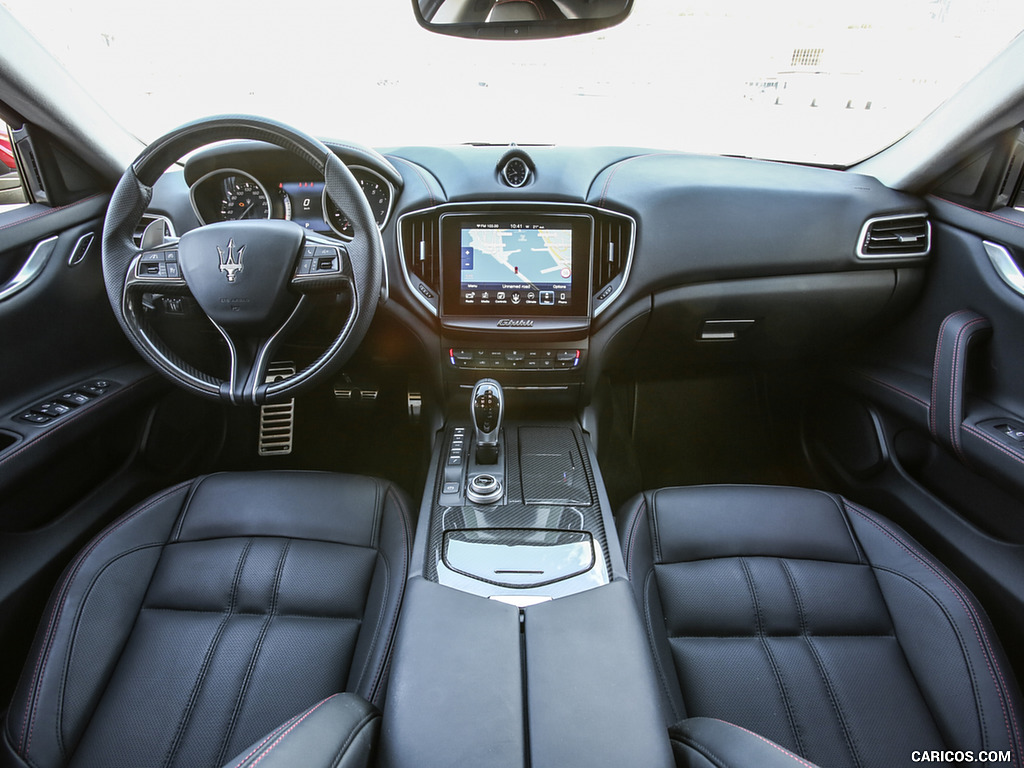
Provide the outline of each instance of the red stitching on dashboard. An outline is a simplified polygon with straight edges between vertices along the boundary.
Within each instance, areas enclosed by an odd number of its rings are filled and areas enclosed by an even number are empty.
[[[976,615],[970,601],[958,587],[937,569],[911,545],[882,523],[872,518],[865,511],[849,501],[844,500],[845,505],[894,541],[931,572],[947,587],[960,604],[973,629],[997,693],[1011,746],[1016,748],[1019,743],[1019,735],[1016,720],[1012,713],[1012,703],[1008,698],[1004,698],[1004,691],[1007,690],[1005,679],[992,653],[992,647],[983,623],[975,621]],[[1008,716],[1007,707],[1011,708]],[[999,681],[995,680],[998,674]]]
[[[62,206],[54,207],[28,217],[22,218],[7,224],[0,225],[0,230],[6,229],[26,223],[57,212],[68,209],[73,207],[104,196],[100,194],[94,194],[81,200]]]

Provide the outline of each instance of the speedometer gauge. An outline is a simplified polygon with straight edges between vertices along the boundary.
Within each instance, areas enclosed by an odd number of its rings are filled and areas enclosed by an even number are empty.
[[[266,194],[254,179],[240,175],[224,176],[223,183],[223,196],[221,202],[220,213],[223,220],[262,219],[270,218],[269,201]]]

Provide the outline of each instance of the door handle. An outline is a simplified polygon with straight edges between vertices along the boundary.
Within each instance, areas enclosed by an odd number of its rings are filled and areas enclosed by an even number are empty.
[[[992,326],[988,319],[970,310],[961,310],[946,317],[941,324],[936,344],[929,413],[930,430],[936,441],[954,453],[962,461],[967,463],[961,439],[968,352],[972,343],[991,334]]]
[[[0,302],[7,299],[28,287],[41,274],[54,250],[58,237],[54,236],[37,243],[30,255],[16,275],[0,288]]]

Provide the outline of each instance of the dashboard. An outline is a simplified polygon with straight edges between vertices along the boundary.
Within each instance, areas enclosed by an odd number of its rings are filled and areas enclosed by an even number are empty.
[[[804,166],[613,147],[493,146],[405,147],[379,152],[353,143],[327,142],[358,180],[380,230],[386,251],[384,301],[377,312],[419,339],[442,386],[462,387],[488,370],[500,370],[507,385],[581,391],[609,368],[645,369],[801,357],[834,347],[904,309],[918,293],[930,249],[926,209],[920,199],[888,189],[872,177]],[[291,154],[257,142],[237,142],[209,147],[189,157],[183,172],[158,183],[150,211],[171,218],[179,234],[201,223],[246,218],[289,218],[311,231],[344,241],[354,234],[344,212],[325,196],[322,179]]]

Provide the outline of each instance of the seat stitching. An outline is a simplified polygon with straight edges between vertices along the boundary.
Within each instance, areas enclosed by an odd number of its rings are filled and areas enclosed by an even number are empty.
[[[403,501],[395,491],[393,486],[389,484],[387,489],[386,496],[391,498],[398,508],[402,524],[400,531],[402,536],[402,578],[397,579],[398,583],[396,587],[397,595],[395,608],[391,613],[391,619],[382,656],[373,680],[371,702],[376,703],[384,673],[388,666],[397,622],[404,593],[406,579],[408,575],[409,543],[410,533],[409,529],[410,520]],[[390,563],[385,556],[385,565]]]
[[[916,587],[928,597],[942,613],[956,637],[966,668],[967,667],[971,684],[971,691],[976,703],[976,707],[980,713],[981,708],[977,677],[969,658],[963,636],[953,619],[949,611],[932,591],[925,585],[913,578],[892,568],[884,566],[872,565],[872,571],[880,571],[899,578]],[[921,696],[938,731],[941,735],[943,730],[935,719],[930,707],[927,707],[927,700],[922,691]],[[984,717],[979,715],[979,735],[984,744]],[[920,692],[920,685],[907,660],[907,665],[911,675]],[[896,640],[902,653],[903,649],[897,635]]]
[[[663,555],[661,547],[659,524],[657,510],[657,497],[660,491],[656,490],[651,495],[649,519],[649,524],[651,531],[651,535],[653,552],[656,564],[663,562]]]
[[[643,608],[648,629],[648,641],[659,675],[659,679],[666,697],[671,707],[674,719],[679,719],[686,715],[678,710],[671,694],[670,687],[665,669],[654,642],[654,629],[653,618],[650,611],[650,589],[651,581],[655,576],[655,570],[652,565],[645,578]]]
[[[709,761],[719,768],[729,768],[728,764],[706,745],[699,742],[692,734],[680,735],[675,735],[670,733],[669,738],[670,743],[678,744],[684,747],[689,747],[697,751]]]
[[[816,768],[816,767],[798,755],[778,744],[750,730],[739,725],[720,720],[719,721],[736,728],[749,734],[760,740],[794,760],[807,768]]]
[[[779,561],[785,574],[796,604],[802,637],[813,657],[829,697],[832,706],[835,712],[847,746],[855,764],[859,766],[863,764],[856,748],[855,741],[844,716],[838,697],[820,654],[811,639],[807,631],[806,613],[796,580],[786,560],[780,558]]]
[[[363,717],[350,732],[344,742],[339,749],[334,759],[331,764],[331,768],[337,768],[340,764],[351,744],[360,736],[362,731],[374,720],[381,716],[375,712],[370,712]]]
[[[62,731],[64,703],[66,696],[67,679],[70,673],[71,660],[77,641],[77,637],[81,622],[82,614],[96,584],[109,567],[123,558],[141,551],[164,546],[163,542],[152,542],[147,544],[143,544],[118,554],[102,565],[90,581],[88,586],[84,591],[80,609],[74,618],[73,624],[62,670],[57,701],[56,734],[58,747],[61,755],[67,760],[67,751],[64,744]],[[131,632],[127,635],[130,639]]]
[[[628,554],[626,562],[627,572],[627,577],[632,581],[632,569],[634,557],[634,551],[640,519],[646,511],[647,505],[646,497],[642,497],[640,505],[636,508],[632,514],[632,520],[629,522],[627,540],[628,544],[627,549]]]
[[[29,694],[29,700],[22,726],[22,755],[27,759],[33,737],[38,702],[43,676],[48,663],[49,657],[70,586],[90,554],[111,534],[144,512],[159,504],[188,485],[188,481],[172,487],[151,501],[112,525],[79,555],[68,569],[59,589],[54,607],[51,611],[43,644],[34,669]]]
[[[140,610],[146,612],[166,612],[212,614],[222,614],[224,610],[195,608],[160,607],[145,606]],[[291,618],[320,619],[334,621],[351,621],[360,622],[362,618],[347,616],[333,616],[298,613],[277,613],[276,616],[280,618]],[[266,616],[266,612],[258,611],[234,611],[233,616]]]
[[[253,539],[248,539],[246,544],[239,556],[236,565],[228,607],[210,643],[201,666],[190,696],[162,764],[166,768],[172,764],[191,719],[197,701],[217,647],[233,613],[236,603],[239,584],[244,566],[253,543]]]
[[[1020,754],[1020,736],[1017,729],[1016,718],[1012,710],[1012,703],[1005,694],[1006,684],[1002,671],[993,655],[988,635],[970,600],[957,586],[938,570],[912,546],[884,524],[875,520],[862,509],[847,501],[847,507],[880,530],[936,576],[949,590],[960,604],[971,625],[998,696],[1005,726],[1016,755]],[[985,720],[979,703],[979,717]]]
[[[356,685],[357,691],[362,688],[364,679],[372,661],[380,633],[387,610],[387,600],[389,596],[391,579],[390,570],[390,565],[387,555],[382,551],[378,551],[378,556],[381,560],[383,569],[384,579],[383,591],[380,609],[378,613],[373,635]],[[363,620],[365,623],[365,607]]]
[[[249,663],[238,694],[215,764],[223,765],[227,758],[226,754],[236,727],[253,674],[267,634],[272,623],[277,614],[277,608],[284,567],[293,540],[287,539],[283,547],[276,569],[270,609],[258,634]]]
[[[843,522],[847,532],[858,558],[858,564],[865,564],[867,561],[866,555],[859,543],[841,506],[837,497],[833,494],[819,491],[814,492],[824,496],[830,500],[835,507],[839,517]],[[806,559],[804,558],[791,558],[794,559]],[[825,562],[835,562],[833,561],[822,561]]]
[[[191,507],[191,503],[200,486],[207,480],[209,476],[205,476],[196,479],[193,483],[186,498],[179,516],[172,539],[175,542],[180,540],[181,534],[186,516]]]
[[[747,581],[754,608],[757,634],[772,670],[781,694],[782,699],[797,749],[802,753],[804,750],[783,678],[779,670],[764,632],[761,612],[755,583],[746,560],[742,557],[738,559]]]
[[[240,768],[251,758],[261,751],[267,743],[276,737],[275,741],[267,748],[263,755],[252,764],[253,766],[276,746],[286,735],[314,712],[326,703],[340,694],[333,694],[309,709],[304,713],[283,724],[269,734],[233,767]]]

